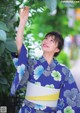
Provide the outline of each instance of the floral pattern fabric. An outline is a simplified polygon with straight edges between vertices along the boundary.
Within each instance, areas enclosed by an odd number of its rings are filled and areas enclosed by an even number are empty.
[[[24,100],[22,107],[19,112],[20,113],[80,113],[80,93],[77,87],[73,77],[69,69],[64,65],[61,64],[56,60],[54,58],[50,65],[47,62],[44,58],[43,56],[38,59],[34,59],[28,58],[28,54],[26,49],[23,44],[21,51],[21,52],[18,58],[13,58],[13,61],[15,66],[17,70],[16,74],[15,75],[14,81],[13,81],[10,94],[13,95],[15,95],[17,89],[18,89],[24,86],[27,80],[37,85],[39,85],[50,88],[60,89],[60,94],[56,108],[52,107],[45,106],[39,105],[29,102],[26,100]]]

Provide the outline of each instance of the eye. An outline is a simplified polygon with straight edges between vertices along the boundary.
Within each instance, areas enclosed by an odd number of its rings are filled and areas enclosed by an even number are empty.
[[[54,42],[54,39],[51,39],[51,42]]]

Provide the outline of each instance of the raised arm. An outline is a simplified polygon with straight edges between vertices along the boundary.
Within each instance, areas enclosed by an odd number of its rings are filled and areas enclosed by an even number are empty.
[[[18,29],[16,37],[16,43],[18,51],[18,55],[19,54],[22,46],[23,40],[24,28],[28,19],[29,13],[29,7],[27,6],[23,8],[20,10],[20,20]]]

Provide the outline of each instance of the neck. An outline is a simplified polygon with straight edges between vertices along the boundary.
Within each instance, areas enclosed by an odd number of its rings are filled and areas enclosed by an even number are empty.
[[[43,53],[43,57],[45,58],[49,65],[51,63],[53,59],[53,55],[49,53]]]

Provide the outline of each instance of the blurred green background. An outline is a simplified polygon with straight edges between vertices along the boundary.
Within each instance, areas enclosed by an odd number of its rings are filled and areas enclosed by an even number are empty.
[[[65,41],[63,50],[57,58],[57,59],[59,62],[64,64],[70,68],[72,67],[73,63],[74,62],[79,58],[80,52],[80,4],[79,6],[80,3],[68,3],[64,2],[61,0],[5,0],[0,0],[0,106],[7,106],[8,110],[8,113],[17,113],[19,108],[20,108],[24,95],[20,96],[22,95],[19,94],[24,92],[22,90],[17,92],[16,96],[12,97],[10,97],[10,89],[12,81],[14,77],[14,74],[16,70],[13,64],[13,62],[11,56],[11,52],[17,52],[17,50],[15,42],[16,33],[18,28],[19,20],[19,10],[24,6],[29,6],[30,10],[29,14],[29,18],[24,31],[24,43],[29,50],[29,55],[32,57],[40,57],[41,54],[42,56],[42,51],[40,46],[45,34],[51,31],[57,31],[61,33],[62,34]]]

